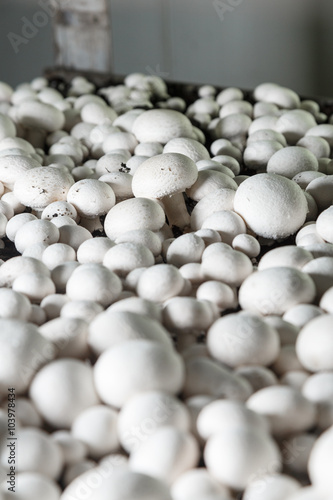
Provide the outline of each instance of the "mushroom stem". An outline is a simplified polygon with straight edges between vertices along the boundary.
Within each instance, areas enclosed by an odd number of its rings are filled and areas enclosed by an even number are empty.
[[[183,229],[190,226],[190,216],[187,210],[184,198],[182,192],[176,193],[171,196],[165,196],[161,201],[165,212],[169,222],[169,226],[176,226]]]

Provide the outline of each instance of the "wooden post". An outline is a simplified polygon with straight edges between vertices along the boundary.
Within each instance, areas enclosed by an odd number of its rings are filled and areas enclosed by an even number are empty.
[[[108,0],[57,0],[57,10],[54,20],[54,38],[56,50],[56,65],[73,70],[82,70],[108,73],[112,72],[111,28],[109,16]]]

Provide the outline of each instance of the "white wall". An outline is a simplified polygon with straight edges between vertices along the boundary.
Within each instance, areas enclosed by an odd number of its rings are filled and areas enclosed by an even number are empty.
[[[170,80],[210,83],[222,86],[233,85],[249,89],[264,81],[274,81],[290,87],[304,95],[333,95],[333,67],[332,62],[333,32],[332,28],[333,10],[333,0],[110,0],[114,62],[114,71],[119,74],[126,74],[133,71],[154,72]],[[28,80],[41,73],[44,67],[53,65],[53,57],[51,15],[48,23],[37,32],[26,44],[21,44],[16,55],[7,37],[8,32],[21,33],[23,16],[30,20],[41,8],[37,0],[0,0],[0,78],[14,84]]]

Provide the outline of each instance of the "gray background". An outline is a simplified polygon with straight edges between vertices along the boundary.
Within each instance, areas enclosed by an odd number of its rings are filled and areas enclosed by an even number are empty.
[[[333,0],[219,0],[229,7],[225,14],[219,16],[213,0],[109,0],[112,17],[112,38],[114,71],[117,75],[137,71],[159,74],[169,80],[216,84],[222,86],[239,86],[248,90],[265,81],[272,81],[292,88],[304,96],[333,96],[333,67],[332,60],[333,36]],[[0,79],[14,85],[27,81],[41,74],[44,68],[54,65],[51,19],[27,44],[21,45],[16,55],[7,37],[9,31],[21,35],[23,15],[29,19],[40,9],[38,0],[0,0]]]

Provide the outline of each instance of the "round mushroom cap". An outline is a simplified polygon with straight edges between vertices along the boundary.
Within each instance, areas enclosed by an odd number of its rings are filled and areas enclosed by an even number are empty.
[[[297,304],[306,303],[312,303],[316,294],[316,288],[314,283],[310,276],[303,272],[295,268],[289,267],[274,267],[253,273],[246,278],[242,284],[239,291],[239,302],[242,309],[248,310],[263,315],[282,315],[289,309]]]
[[[77,498],[77,492],[83,487],[85,491],[89,492],[89,500],[124,500],[128,499],[143,500],[172,500],[168,487],[164,482],[150,476],[138,473],[130,470],[122,464],[110,464],[114,467],[118,468],[111,473],[106,475],[102,467],[96,467],[75,478],[67,487],[61,496],[61,500],[72,500]]]
[[[118,298],[122,290],[122,284],[120,278],[114,273],[101,264],[95,263],[90,263],[86,264],[82,264],[73,271],[67,282],[66,288],[66,292],[70,300],[91,300],[99,303],[103,306],[108,306]]]
[[[50,104],[39,102],[35,100],[27,100],[19,105],[18,112],[18,119],[20,124],[28,128],[33,128],[42,129],[48,132],[51,132],[62,129],[65,123],[65,117],[63,112],[59,110],[54,106]]]
[[[166,426],[171,426],[182,431],[190,431],[190,416],[187,408],[184,403],[177,398],[163,391],[154,391],[140,392],[128,400],[122,408],[119,414],[118,423],[118,433],[122,447],[129,453],[136,450],[152,435],[160,428]],[[138,434],[135,430],[139,427],[142,432]]]
[[[304,224],[308,209],[307,201],[301,188],[294,182],[286,178],[276,174],[268,174],[264,173],[253,176],[241,183],[236,192],[234,200],[234,209],[245,221],[248,227],[255,233],[260,236],[267,238],[276,239],[285,238],[294,233]]]
[[[267,172],[281,175],[291,179],[296,175],[304,171],[318,171],[318,160],[311,151],[299,146],[289,146],[281,149],[271,156],[267,164]]]
[[[268,422],[265,417],[247,408],[243,402],[224,399],[218,399],[208,404],[203,407],[198,416],[197,423],[197,429],[200,436],[206,441],[211,436],[231,427],[252,427],[255,429],[269,432],[269,427]]]
[[[26,427],[18,430],[18,434],[17,439],[20,443],[20,452],[17,458],[17,468],[18,472],[33,472],[40,473],[51,479],[57,480],[63,467],[63,458],[62,453],[57,443],[53,441],[47,432],[38,428],[32,427]]]
[[[170,485],[183,473],[188,470],[192,469],[198,465],[200,454],[199,446],[194,436],[188,432],[180,430],[172,426],[165,426],[159,429],[142,444],[140,448],[132,452],[130,456],[129,463],[131,469],[140,472],[145,473],[151,476],[162,480]],[[163,454],[160,453],[163,448]]]
[[[107,213],[115,204],[116,199],[113,189],[106,183],[96,179],[82,179],[71,186],[67,194],[67,201],[74,206],[80,216],[87,218],[93,218]]]
[[[333,482],[330,464],[332,463],[333,453],[333,427],[331,427],[323,433],[317,440],[314,445],[309,458],[308,467],[308,472],[313,485],[328,494],[332,492]]]
[[[207,500],[230,500],[229,491],[226,487],[222,485],[208,473],[207,469],[199,467],[201,468],[195,468],[185,472],[178,477],[171,486],[171,490],[174,500],[187,500],[190,498],[194,500],[202,499]]]
[[[301,330],[297,338],[296,345],[296,353],[302,365],[308,370],[315,372],[323,370],[333,370],[333,314],[325,314],[316,317],[307,323]]]
[[[54,361],[43,367],[34,378],[30,386],[30,398],[38,411],[45,420],[55,428],[65,429],[70,427],[75,419],[82,411],[91,406],[99,404],[99,399],[94,386],[93,379],[93,371],[91,366],[82,361],[70,358],[63,358]]]
[[[74,419],[71,429],[71,434],[76,438],[87,446],[89,455],[95,458],[100,458],[110,453],[116,452],[119,448],[119,439],[117,433],[117,426],[118,414],[115,410],[104,405],[95,405],[84,410]]]
[[[268,474],[255,479],[248,485],[244,493],[244,500],[276,500],[280,498],[287,498],[295,492],[296,492],[302,487],[299,481],[292,477],[284,474],[272,474]]]
[[[2,184],[12,190],[16,181],[17,180],[28,171],[34,168],[37,168],[41,166],[39,162],[31,157],[26,155],[13,155],[9,154],[0,158],[0,180]]]
[[[90,323],[89,328],[88,342],[92,352],[98,356],[106,350],[122,342],[137,339],[144,339],[162,343],[164,346],[172,347],[172,341],[168,331],[163,326],[160,322],[144,314],[128,311],[118,311],[111,308],[98,314]],[[124,301],[119,301],[114,304],[120,304]]]
[[[192,125],[189,119],[183,114],[175,110],[161,109],[153,109],[144,112],[137,117],[133,125],[132,131],[139,142],[158,142],[165,145],[171,139],[179,137],[184,137],[193,138]]]
[[[270,472],[280,471],[281,467],[281,459],[278,447],[274,440],[266,432],[250,427],[236,427],[228,428],[211,436],[208,440],[204,450],[204,457],[208,472],[220,482],[226,486],[239,490],[243,490],[258,473],[263,474],[265,471]]]
[[[58,484],[53,480],[43,474],[35,472],[20,472],[16,474],[16,482],[17,492],[15,489],[15,498],[18,500],[42,500],[47,498],[49,500],[59,500],[61,495],[61,490]],[[4,498],[0,492],[0,499],[3,500]]]
[[[280,350],[280,340],[276,330],[255,314],[244,311],[239,313],[230,314],[216,320],[208,330],[207,339],[207,345],[210,355],[219,361],[233,367],[253,364],[270,365],[274,362],[278,355]]]
[[[114,240],[127,231],[141,229],[148,229],[152,231],[157,231],[162,227],[165,222],[165,214],[158,202],[147,198],[133,198],[117,203],[108,213],[104,222],[104,229],[108,237],[112,240]]]
[[[74,183],[73,177],[68,173],[67,169],[61,169],[50,167],[37,167],[29,170],[16,181],[14,187],[14,193],[18,200],[24,205],[32,208],[36,210],[42,210],[46,208],[46,206],[55,201],[66,200],[67,194],[70,188]]]
[[[151,390],[161,390],[171,394],[176,394],[181,390],[184,380],[184,362],[178,353],[168,346],[154,341],[153,340],[128,340],[108,349],[100,355],[94,367],[94,376],[96,389],[101,398],[106,404],[119,408],[123,406],[131,397],[140,392]]]
[[[273,435],[282,437],[301,432],[311,428],[316,422],[317,412],[315,404],[304,397],[298,389],[284,385],[273,385],[268,387],[263,388],[251,395],[247,401],[247,407],[256,412],[267,417]]]
[[[189,157],[195,162],[202,160],[209,160],[210,156],[208,151],[205,146],[198,141],[194,139],[186,138],[182,137],[172,139],[165,145],[163,149],[163,153],[170,153],[170,152],[183,154]]]
[[[20,320],[12,319],[0,319],[0,365],[1,369],[0,374],[0,394],[7,394],[9,387],[14,387],[17,395],[23,393],[28,389],[31,380],[38,369],[48,361],[54,358],[55,354],[55,349],[52,343],[42,337],[35,325]]]
[[[132,187],[133,194],[137,197],[144,196],[148,198],[162,198],[166,196],[170,196],[176,193],[181,192],[190,187],[194,184],[198,176],[198,170],[196,164],[188,157],[179,153],[165,153],[147,159],[140,165],[134,174],[133,178]]]

